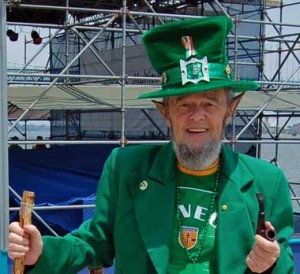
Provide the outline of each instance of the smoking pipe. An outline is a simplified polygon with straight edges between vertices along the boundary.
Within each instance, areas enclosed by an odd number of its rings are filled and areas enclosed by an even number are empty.
[[[256,196],[258,201],[259,209],[258,219],[257,226],[257,233],[266,239],[273,242],[274,241],[276,240],[277,234],[275,230],[273,229],[266,229],[265,224],[265,214],[264,199],[262,193],[257,193]]]

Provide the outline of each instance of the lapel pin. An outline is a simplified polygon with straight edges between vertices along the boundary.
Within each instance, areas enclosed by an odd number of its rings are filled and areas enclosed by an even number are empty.
[[[225,204],[223,205],[222,205],[221,209],[222,207],[222,211],[226,211],[228,208],[229,207]]]
[[[140,184],[140,190],[144,191],[145,190],[148,188],[148,182],[145,180],[143,180]]]

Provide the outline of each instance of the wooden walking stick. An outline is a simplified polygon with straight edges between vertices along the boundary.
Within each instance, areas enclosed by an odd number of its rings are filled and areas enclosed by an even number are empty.
[[[22,200],[20,208],[19,217],[20,226],[23,227],[24,225],[31,224],[32,220],[32,211],[34,203],[35,196],[34,192],[24,191],[23,193]],[[23,274],[25,265],[24,264],[25,256],[21,257],[14,260],[14,264],[13,273],[16,274]]]

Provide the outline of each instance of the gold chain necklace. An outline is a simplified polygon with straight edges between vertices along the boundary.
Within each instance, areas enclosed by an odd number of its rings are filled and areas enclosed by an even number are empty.
[[[202,238],[195,257],[192,257],[187,247],[187,243],[185,239],[184,240],[184,235],[182,229],[182,225],[179,208],[180,200],[179,194],[180,174],[180,173],[177,167],[176,174],[176,199],[177,213],[176,215],[179,229],[180,237],[181,240],[184,246],[187,253],[188,258],[190,259],[193,264],[196,264],[199,257],[203,248],[208,230],[209,224],[209,219],[214,207],[215,201],[217,194],[219,184],[219,180],[220,170],[221,160],[219,160],[216,176],[215,184],[208,213],[205,222],[205,226],[203,232]]]

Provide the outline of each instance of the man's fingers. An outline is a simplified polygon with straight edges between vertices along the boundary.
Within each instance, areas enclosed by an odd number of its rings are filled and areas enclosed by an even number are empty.
[[[29,244],[28,240],[22,242],[22,239],[20,244],[20,241],[17,241],[17,243],[12,242],[14,241],[9,241],[7,248],[9,252],[8,253],[8,257],[12,259],[14,259],[20,257],[25,256],[26,252],[28,252],[29,251],[28,242]]]
[[[42,252],[43,247],[43,243],[41,235],[37,228],[33,225],[25,225],[23,228],[16,222],[10,224],[9,229],[10,233],[8,239],[8,258],[15,259],[21,257],[25,257],[25,265],[31,265],[36,263]]]
[[[19,235],[12,233],[10,233],[9,236],[9,246],[10,244],[14,246],[18,245],[23,246],[28,246],[29,244],[29,242],[28,237],[23,237]]]
[[[257,265],[261,265],[265,264],[270,265],[270,264],[272,265],[274,264],[279,254],[280,253],[274,250],[272,252],[262,249],[257,243],[255,249],[254,247],[251,253],[252,253],[253,257],[255,257]]]
[[[247,266],[252,270],[250,271],[258,273],[263,272],[260,270],[265,268],[261,265],[260,266],[258,261],[254,258],[252,258],[252,254],[251,253],[247,256],[246,261]]]
[[[11,243],[8,245],[8,249],[13,252],[17,252],[24,253],[28,252],[29,248],[29,247],[25,245],[20,245]]]
[[[14,222],[10,224],[9,227],[9,231],[22,236],[24,235],[24,231],[18,222]]]
[[[41,235],[38,229],[33,225],[25,225],[23,228],[25,232],[29,234],[31,238],[40,238],[41,236]]]
[[[26,231],[16,222],[10,224],[9,228],[10,232],[8,236],[8,244],[7,248],[9,252],[8,253],[9,258],[13,259],[24,256],[29,251],[30,239],[29,241],[30,236],[27,231]],[[31,229],[27,230],[31,233]]]
[[[8,254],[8,257],[12,260],[13,260],[17,258],[24,257],[25,255],[25,253],[23,252],[14,251],[10,251]]]
[[[267,240],[261,236],[260,235],[256,235],[255,238],[256,244],[262,251],[263,252],[270,253],[274,254],[278,256],[280,252],[280,248],[277,242],[276,241],[272,242],[268,240]]]
[[[246,259],[246,262],[248,266],[251,270],[253,272],[257,273],[261,273],[268,269],[270,266],[269,264],[262,260],[256,258],[256,255],[252,256],[252,254],[249,254]]]
[[[31,244],[34,246],[36,245],[36,243],[41,241],[41,235],[39,231],[35,226],[31,225],[25,225],[24,228],[24,230],[29,236]]]
[[[20,257],[25,256],[25,254],[29,251],[29,247],[27,246],[22,246],[14,244],[9,244],[8,247],[9,252],[8,254],[9,258],[14,259]]]
[[[249,268],[250,268],[252,272],[261,273],[266,270],[270,268],[276,261],[280,253],[280,247],[277,241],[269,241],[259,235],[255,235],[255,243],[251,251],[247,257],[246,262]]]

